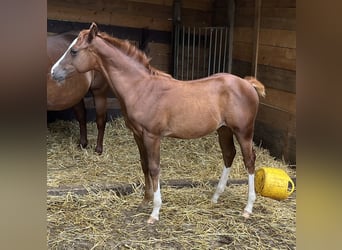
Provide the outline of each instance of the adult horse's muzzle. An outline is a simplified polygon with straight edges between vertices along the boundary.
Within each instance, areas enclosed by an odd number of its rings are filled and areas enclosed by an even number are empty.
[[[53,80],[60,82],[66,79],[65,78],[63,75],[58,74],[54,71],[51,71],[51,76]]]
[[[61,67],[60,65],[56,64],[51,68],[51,71],[50,71],[52,79],[59,82],[63,81],[67,78],[72,76],[72,75],[75,70],[74,68],[70,66],[71,67]]]

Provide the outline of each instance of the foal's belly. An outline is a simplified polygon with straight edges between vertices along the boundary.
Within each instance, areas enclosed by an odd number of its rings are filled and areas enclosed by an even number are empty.
[[[187,117],[185,116],[181,118],[175,119],[171,119],[165,132],[164,136],[179,138],[186,139],[192,139],[202,137],[208,135],[216,130],[224,124],[220,119],[210,116],[191,115]]]

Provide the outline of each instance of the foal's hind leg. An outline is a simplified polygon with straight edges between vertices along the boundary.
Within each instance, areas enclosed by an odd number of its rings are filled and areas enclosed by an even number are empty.
[[[253,207],[256,197],[254,185],[255,160],[256,158],[253,148],[253,144],[252,140],[253,136],[253,132],[249,131],[246,133],[237,133],[236,136],[241,148],[244,163],[248,173],[248,199],[247,204],[244,210],[243,215],[245,218],[248,218],[252,212]]]
[[[217,203],[217,201],[219,197],[224,190],[226,186],[231,168],[232,163],[234,159],[236,152],[234,144],[233,135],[233,134],[230,128],[223,126],[218,129],[218,134],[219,142],[221,149],[225,166],[224,166],[221,177],[217,186],[217,188],[212,198],[212,203]]]

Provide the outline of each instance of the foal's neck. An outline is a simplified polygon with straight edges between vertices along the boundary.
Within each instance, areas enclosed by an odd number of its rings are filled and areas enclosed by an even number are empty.
[[[96,39],[96,48],[98,55],[101,59],[101,67],[104,74],[108,79],[112,88],[121,99],[126,99],[128,95],[132,95],[132,92],[139,91],[139,89],[145,87],[143,86],[147,81],[143,81],[151,77],[150,73],[146,67],[142,64],[133,58],[129,56],[119,49],[107,42],[101,39]]]

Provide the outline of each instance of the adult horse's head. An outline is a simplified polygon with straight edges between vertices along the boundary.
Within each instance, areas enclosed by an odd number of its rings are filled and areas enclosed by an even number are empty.
[[[79,73],[83,73],[96,68],[96,56],[95,56],[91,45],[93,38],[97,36],[98,30],[96,23],[92,23],[89,30],[85,30],[81,31],[76,39],[71,43],[69,47],[66,51],[56,63],[52,66],[51,71],[51,75],[54,80],[58,81],[62,81],[69,77],[73,72],[78,71]]]

